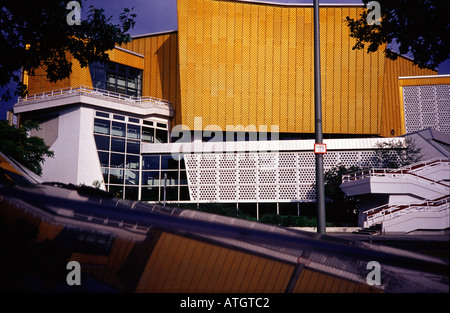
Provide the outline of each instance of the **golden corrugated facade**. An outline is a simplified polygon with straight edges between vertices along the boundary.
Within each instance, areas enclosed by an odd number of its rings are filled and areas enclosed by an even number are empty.
[[[133,53],[115,49],[110,54],[112,61],[143,69],[142,95],[160,98],[170,101],[175,112],[171,125],[184,125],[193,131],[196,127],[194,117],[202,117],[202,128],[227,130],[227,126],[266,126],[269,131],[272,125],[278,125],[281,133],[314,133],[314,65],[313,42],[313,8],[309,5],[282,5],[241,1],[221,0],[177,0],[178,12],[178,31],[138,36],[121,47]],[[412,75],[436,75],[436,71],[417,68],[410,59],[400,57],[394,61],[386,59],[382,51],[368,54],[363,50],[352,50],[356,40],[352,38],[345,20],[347,16],[357,18],[364,8],[357,5],[322,6],[320,8],[320,22],[323,132],[333,134],[398,136],[402,134],[402,125],[404,118],[401,113],[398,77]],[[80,68],[75,59],[72,77],[55,84],[49,84],[44,75],[30,79],[29,94],[80,85],[92,86],[88,68]]]
[[[215,124],[225,129],[227,125],[279,125],[281,132],[314,133],[313,9],[309,6],[284,6],[228,1],[204,0],[179,0],[178,5],[180,60],[181,103],[183,111],[182,122],[193,129],[193,117],[202,116],[204,124]],[[346,16],[356,17],[362,9],[354,7],[320,7],[321,32],[322,96],[324,133],[376,134],[381,132],[381,122],[382,94],[379,90],[383,80],[384,59],[381,53],[369,54],[351,49],[354,43],[344,22]]]
[[[178,54],[178,37],[177,32],[171,32],[167,33],[135,37],[130,43],[122,46],[123,48],[137,53],[144,56],[143,79],[143,85],[142,96],[150,96],[167,100],[171,102],[174,107],[175,111],[181,113],[181,108],[176,105],[180,103],[179,96]]]

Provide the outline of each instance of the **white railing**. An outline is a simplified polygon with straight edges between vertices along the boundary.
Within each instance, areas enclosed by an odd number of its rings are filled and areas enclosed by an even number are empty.
[[[369,210],[365,212],[366,216],[366,220],[364,223],[364,227],[368,227],[372,225],[378,224],[402,215],[418,212],[438,212],[450,208],[450,196],[446,196],[433,200],[429,200],[419,204],[415,204],[393,205],[386,204]]]
[[[130,96],[114,92],[92,87],[86,86],[74,86],[45,92],[32,94],[25,97],[19,98],[18,102],[24,102],[33,100],[44,99],[50,97],[65,95],[69,95],[75,93],[87,93],[92,95],[96,95],[103,96],[109,98],[132,102],[135,103],[146,103],[150,102],[168,105],[171,103],[166,100],[148,96],[142,97],[138,97]]]
[[[450,160],[446,158],[437,158],[413,164],[396,169],[388,168],[376,168],[364,170],[353,173],[347,174],[342,176],[342,183],[354,181],[371,177],[381,177],[398,178],[402,178],[406,176],[412,176],[418,179],[424,180],[434,184],[438,184],[443,186],[448,187],[448,185],[444,184],[439,180],[433,179],[419,175],[416,171],[436,166],[445,165],[450,165]]]

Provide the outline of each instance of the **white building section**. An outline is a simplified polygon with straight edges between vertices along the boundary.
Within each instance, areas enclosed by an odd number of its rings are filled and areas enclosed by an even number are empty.
[[[316,200],[315,185],[315,167],[314,140],[288,140],[283,141],[216,142],[212,143],[204,142],[178,143],[153,145],[147,144],[143,146],[143,153],[170,153],[174,155],[183,154],[185,162],[191,202],[200,203],[210,202],[249,203],[311,202]],[[328,151],[324,156],[324,169],[327,170],[339,165],[367,168],[379,166],[379,160],[376,155],[375,145],[387,139],[373,138],[364,139],[334,139],[324,140]],[[404,138],[395,139],[404,142]]]

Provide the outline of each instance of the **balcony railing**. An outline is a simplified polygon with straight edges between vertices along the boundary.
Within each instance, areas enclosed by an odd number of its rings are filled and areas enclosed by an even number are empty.
[[[25,97],[19,98],[19,103],[33,100],[44,99],[57,96],[67,95],[71,95],[77,93],[83,93],[92,95],[105,97],[111,99],[116,99],[130,102],[135,103],[147,103],[149,102],[167,105],[171,103],[168,101],[163,99],[152,97],[147,96],[143,97],[136,97],[122,94],[97,88],[86,86],[74,86],[45,92],[32,94]]]

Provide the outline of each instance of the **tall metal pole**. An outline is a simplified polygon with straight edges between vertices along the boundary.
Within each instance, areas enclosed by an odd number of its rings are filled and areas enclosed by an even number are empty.
[[[315,142],[319,144],[323,144],[322,123],[321,92],[320,51],[320,41],[319,18],[319,0],[314,0],[314,71],[315,93]],[[323,235],[326,231],[325,202],[324,180],[323,163],[323,154],[316,154],[316,193],[317,215],[317,232]]]

